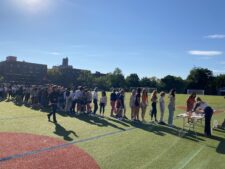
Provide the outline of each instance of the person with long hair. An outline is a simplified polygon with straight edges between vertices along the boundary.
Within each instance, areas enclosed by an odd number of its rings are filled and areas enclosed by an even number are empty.
[[[165,92],[161,92],[160,95],[159,103],[160,105],[160,124],[166,125],[165,124],[164,119],[165,105],[165,99],[164,101],[165,96]]]
[[[168,124],[170,127],[173,127],[173,120],[175,108],[175,102],[176,96],[175,98],[176,90],[175,89],[171,89],[170,93],[169,94],[169,100],[168,109],[169,111]]]
[[[116,91],[114,88],[111,94],[110,93],[110,98],[111,112],[110,116],[113,117],[114,113],[116,113],[116,106],[117,96]]]
[[[134,120],[135,110],[135,102],[136,94],[136,90],[133,89],[130,97],[130,102],[129,103],[131,111],[131,120]]]
[[[96,115],[96,113],[98,109],[98,91],[97,87],[96,87],[93,92],[93,94],[92,92],[93,98],[94,108],[93,115]]]
[[[189,97],[189,99],[188,97],[186,104],[187,102],[187,107],[186,112],[192,112],[196,102],[195,98],[196,100],[196,94],[194,91]]]
[[[153,120],[153,115],[154,117],[156,122],[158,122],[157,117],[157,103],[158,101],[157,92],[155,89],[152,93],[151,98],[152,105],[151,116],[151,120]]]
[[[145,122],[145,115],[148,104],[148,93],[146,89],[143,89],[142,94],[141,105],[142,115],[141,113],[142,121],[143,122]]]
[[[102,114],[104,118],[105,107],[107,103],[107,99],[106,92],[104,91],[102,91],[102,95],[100,99],[100,117]]]
[[[141,88],[139,88],[138,87],[137,92],[135,96],[135,107],[134,120],[139,121],[139,114],[141,103]]]

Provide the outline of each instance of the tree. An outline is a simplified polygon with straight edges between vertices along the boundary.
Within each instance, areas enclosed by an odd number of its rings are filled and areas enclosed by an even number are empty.
[[[122,75],[122,71],[118,68],[116,68],[113,73],[110,73],[109,76],[110,86],[114,88],[121,88],[125,87],[125,79],[123,73]]]
[[[48,77],[48,80],[52,83],[59,85],[61,85],[67,87],[72,87],[73,84],[76,78],[75,71],[74,73],[73,69],[49,69],[47,73]]]
[[[185,88],[186,88],[185,82],[181,77],[177,77],[169,75],[167,76],[166,76],[163,78],[161,80],[162,89],[168,92],[169,91],[172,89],[177,89],[175,90],[179,93],[183,93],[185,92]]]
[[[188,85],[187,88],[192,89],[201,89],[205,90],[206,95],[207,94],[211,94],[213,89],[212,88],[214,79],[212,71],[208,69],[202,68],[193,68],[190,72],[190,73],[187,78]]]
[[[90,71],[81,71],[79,74],[77,80],[76,78],[76,83],[77,87],[79,85],[89,87],[93,87],[93,84],[94,80],[93,76]]]
[[[100,90],[104,90],[107,91],[108,90],[109,91],[111,87],[110,84],[110,82],[109,75],[104,76],[100,77],[94,79],[94,85],[98,87]]]
[[[143,77],[140,81],[140,86],[143,87],[151,87],[151,80],[149,78],[145,77]]]
[[[121,69],[117,67],[118,68],[115,68],[114,72],[113,70],[113,75],[123,75],[122,72],[122,70]]]
[[[139,87],[140,84],[139,83],[140,80],[137,74],[130,74],[130,75],[126,77],[126,85],[128,88],[133,87]]]

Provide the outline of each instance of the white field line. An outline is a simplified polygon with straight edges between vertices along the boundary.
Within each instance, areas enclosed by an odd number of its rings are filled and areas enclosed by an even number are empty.
[[[155,158],[151,159],[152,160],[147,163],[144,163],[146,164],[140,167],[141,168],[146,168],[147,167],[155,161],[159,159],[159,158],[165,154],[172,148],[180,141],[181,137],[179,138],[171,145],[166,149],[156,156]]]
[[[183,169],[197,156],[204,148],[204,146],[201,146],[193,155],[189,157],[188,155],[188,157],[183,159],[183,160],[179,162],[179,164],[183,164],[179,167],[175,167],[172,169]]]

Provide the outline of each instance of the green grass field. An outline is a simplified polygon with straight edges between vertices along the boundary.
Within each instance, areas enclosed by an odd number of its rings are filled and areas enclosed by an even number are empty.
[[[11,132],[30,133],[39,135],[43,135],[60,138],[66,141],[77,141],[89,138],[94,138],[86,141],[75,144],[87,152],[95,159],[102,169],[123,169],[127,168],[132,169],[142,169],[140,168],[153,169],[155,168],[160,169],[225,169],[225,131],[221,130],[213,130],[214,137],[210,138],[203,137],[203,127],[198,125],[197,132],[197,137],[191,132],[179,137],[179,129],[175,128],[169,128],[165,126],[160,126],[152,123],[144,124],[134,124],[129,121],[119,121],[113,118],[109,118],[110,108],[108,103],[106,110],[106,117],[103,119],[96,117],[87,117],[83,115],[76,117],[70,117],[63,113],[57,114],[58,125],[47,122],[46,112],[32,110],[23,106],[19,107],[10,102],[0,102],[0,132]],[[214,108],[222,112],[214,115],[212,120],[217,119],[220,125],[225,117],[225,99],[220,96],[203,96],[202,98],[206,101]],[[176,106],[184,106],[188,95],[177,95],[176,102]],[[129,100],[129,94],[126,94],[127,116],[130,117]],[[174,124],[178,127],[182,127],[182,119],[175,119]],[[149,115],[150,107],[148,107],[146,119],[149,123],[150,120]],[[182,113],[182,110],[176,109],[176,114]],[[166,109],[166,120],[167,122],[168,111]],[[159,108],[158,110],[158,118],[159,116]]]

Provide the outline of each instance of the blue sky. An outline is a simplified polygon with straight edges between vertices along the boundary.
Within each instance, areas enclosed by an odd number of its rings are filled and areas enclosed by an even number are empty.
[[[0,0],[0,60],[5,60],[5,56],[12,55],[17,56],[18,60],[46,64],[50,67],[53,65],[60,65],[63,57],[69,57],[70,63],[76,68],[92,70],[92,72],[99,71],[104,73],[111,72],[117,67],[121,68],[124,74],[136,73],[141,77],[145,76],[150,77],[154,76],[161,78],[169,74],[186,78],[193,66],[207,68],[211,70],[216,74],[225,74],[225,9],[225,0]]]

